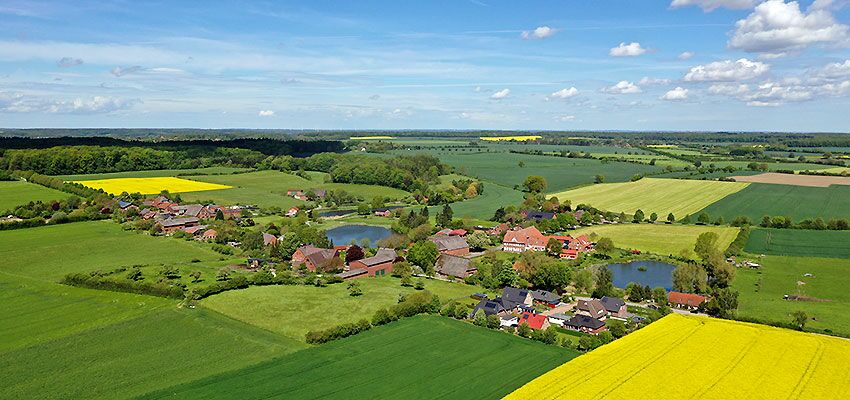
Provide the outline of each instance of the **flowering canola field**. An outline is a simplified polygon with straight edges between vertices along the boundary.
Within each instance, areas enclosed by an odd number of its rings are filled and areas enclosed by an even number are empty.
[[[106,192],[112,194],[119,194],[123,192],[132,193],[138,192],[144,194],[157,194],[164,190],[174,193],[203,191],[225,189],[231,188],[231,186],[195,181],[173,177],[155,177],[153,178],[119,178],[98,180],[76,181],[74,182],[96,189],[102,189]]]
[[[806,399],[850,399],[850,340],[799,332],[761,325],[700,317],[671,314],[647,327],[577,358],[541,376],[508,395],[506,399]]]
[[[481,140],[488,141],[523,141],[536,140],[542,138],[542,136],[528,135],[524,136],[509,136],[487,137],[480,137]]]

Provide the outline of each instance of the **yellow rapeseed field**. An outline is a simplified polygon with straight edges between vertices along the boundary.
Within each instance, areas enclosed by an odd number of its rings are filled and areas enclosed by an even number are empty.
[[[542,138],[542,136],[528,135],[524,136],[509,136],[487,137],[480,137],[481,140],[488,141],[525,141],[536,140]]]
[[[112,194],[119,194],[123,192],[132,193],[138,192],[144,194],[157,194],[164,190],[174,193],[203,191],[225,189],[231,188],[231,186],[195,181],[173,177],[154,177],[152,178],[119,178],[98,180],[76,181],[78,183],[97,189],[102,189],[106,192]]]
[[[786,399],[850,399],[850,340],[804,333],[761,325],[693,316],[671,314],[645,328],[575,359],[541,376],[508,395],[506,399]]]
[[[353,136],[349,138],[351,139],[349,140],[388,140],[395,139],[394,137],[390,136]]]

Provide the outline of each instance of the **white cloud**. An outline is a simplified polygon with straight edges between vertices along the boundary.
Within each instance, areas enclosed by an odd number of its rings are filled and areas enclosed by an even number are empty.
[[[545,39],[551,37],[558,31],[554,29],[547,26],[540,26],[531,31],[524,31],[521,33],[521,37],[526,40],[533,39]]]
[[[57,66],[61,68],[67,68],[77,66],[83,64],[83,60],[79,58],[65,57],[64,57],[57,61]]]
[[[825,66],[822,70],[818,72],[817,76],[827,79],[835,79],[839,78],[850,77],[850,58],[842,63],[831,63]]]
[[[116,66],[109,72],[113,75],[117,77],[122,77],[122,76],[142,71],[144,69],[140,66],[134,66],[126,67]]]
[[[647,49],[642,47],[639,42],[634,42],[627,44],[625,42],[621,42],[618,46],[610,49],[608,54],[611,56],[618,57],[635,56],[639,56],[647,52]]]
[[[506,98],[510,95],[510,89],[505,88],[494,93],[490,96],[490,98],[496,100],[500,100]]]
[[[706,12],[710,12],[718,8],[739,9],[747,9],[751,8],[756,4],[757,0],[672,0],[671,5],[670,3],[671,8],[677,8],[689,6],[697,6]]]
[[[689,90],[681,87],[677,87],[665,93],[660,99],[671,101],[675,101],[684,100],[688,98]]]
[[[556,91],[552,93],[546,97],[547,100],[552,99],[567,99],[578,95],[579,91],[574,87],[564,88],[560,90]]]
[[[680,53],[677,58],[680,60],[687,60],[693,57],[694,55],[694,53],[689,51],[685,51],[685,52]]]
[[[130,108],[141,101],[137,99],[122,99],[105,96],[94,96],[90,98],[75,98],[71,100],[62,100],[21,93],[10,93],[0,92],[0,112],[17,113],[77,114],[104,114]]]
[[[275,111],[269,110],[260,110],[258,114],[259,117],[272,117],[275,115]]]
[[[684,81],[695,82],[710,82],[739,81],[753,79],[761,76],[768,72],[769,65],[761,62],[748,60],[745,57],[736,61],[728,60],[714,62],[704,65],[699,65],[691,68],[688,73],[684,76]]]
[[[671,83],[671,79],[656,78],[648,77],[644,77],[637,83],[642,86],[647,85],[666,85]]]
[[[560,116],[556,116],[555,119],[558,122],[571,122],[576,120],[576,116],[572,115],[564,115]]]
[[[720,84],[715,84],[709,87],[708,92],[716,95],[739,96],[745,94],[749,91],[749,85],[745,84],[730,84],[722,83]]]
[[[757,6],[751,14],[745,18],[736,22],[736,29],[728,44],[730,48],[743,50],[749,52],[765,53],[775,56],[784,55],[791,51],[797,51],[814,44],[850,44],[849,27],[836,21],[832,14],[827,9],[823,8],[824,3],[817,3],[818,7],[812,6],[805,12],[801,11],[799,3],[795,1],[786,3],[782,0],[767,0]]]
[[[614,85],[609,87],[603,88],[603,92],[614,94],[628,94],[639,93],[643,91],[638,86],[631,82],[624,80]]]

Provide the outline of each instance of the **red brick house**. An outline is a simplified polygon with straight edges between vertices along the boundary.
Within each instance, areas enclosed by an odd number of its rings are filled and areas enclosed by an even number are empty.
[[[397,256],[394,250],[386,248],[381,248],[374,256],[354,261],[349,264],[349,272],[360,270],[366,271],[362,274],[357,276],[382,276],[392,272],[393,264]]]
[[[310,271],[314,272],[319,269],[335,257],[339,256],[339,252],[335,249],[323,249],[310,245],[299,247],[292,257],[292,267],[297,268],[303,265]]]
[[[462,256],[469,253],[469,246],[465,238],[458,236],[439,236],[428,239],[437,245],[438,251],[442,254],[447,254],[457,256]]]
[[[503,245],[502,250],[506,252],[543,251],[544,251],[549,238],[548,236],[543,235],[534,225],[523,229],[507,231],[503,239]]]
[[[205,231],[204,231],[202,235],[201,236],[201,240],[207,241],[211,240],[215,240],[217,237],[217,231],[213,229],[209,229]]]
[[[156,223],[161,227],[162,232],[166,234],[170,234],[176,231],[189,227],[195,226],[199,224],[199,219],[195,217],[183,217],[179,218],[172,218],[164,219]]]
[[[672,305],[681,308],[692,309],[696,309],[703,303],[708,301],[707,297],[695,294],[676,292],[672,291],[668,293],[668,302]]]
[[[525,322],[531,329],[538,330],[544,330],[551,326],[547,316],[530,312],[523,312],[518,322],[519,326],[520,325]]]

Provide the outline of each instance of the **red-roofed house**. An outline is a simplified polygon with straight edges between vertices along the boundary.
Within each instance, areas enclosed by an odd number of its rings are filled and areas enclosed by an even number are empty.
[[[286,216],[291,218],[297,216],[299,209],[298,207],[292,207],[286,212]]]
[[[708,300],[707,297],[695,294],[676,292],[672,291],[668,293],[668,301],[673,305],[682,308],[691,309],[695,309]]]
[[[205,231],[204,231],[202,235],[201,234],[201,239],[206,241],[213,240],[217,238],[217,231],[213,229],[209,229]]]
[[[463,229],[456,229],[451,231],[447,234],[450,236],[465,236],[467,233],[467,231]]]
[[[502,250],[508,252],[540,251],[544,251],[549,237],[543,235],[534,225],[526,228],[517,230],[512,230],[507,232],[504,237]]]
[[[547,316],[530,312],[524,312],[519,319],[518,324],[526,323],[531,329],[538,330],[543,330],[548,328],[550,324]]]

